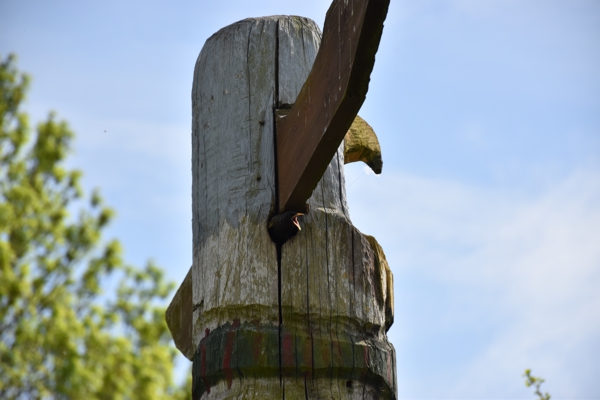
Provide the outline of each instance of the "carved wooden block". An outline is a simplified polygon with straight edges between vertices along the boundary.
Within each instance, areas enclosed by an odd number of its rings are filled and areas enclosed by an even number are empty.
[[[309,73],[319,48],[320,32],[314,21],[299,17],[276,16],[244,20],[224,28],[208,39],[197,60],[192,93],[193,117],[192,121],[193,225],[194,254],[192,270],[168,310],[167,320],[179,349],[193,361],[193,398],[356,398],[375,399],[396,397],[395,353],[385,334],[393,319],[391,274],[381,250],[375,242],[352,226],[345,197],[343,143],[339,146],[308,202],[310,211],[303,218],[301,232],[283,245],[279,254],[267,231],[267,221],[276,208],[276,109],[293,104]],[[185,325],[185,318],[192,318],[191,324]]]

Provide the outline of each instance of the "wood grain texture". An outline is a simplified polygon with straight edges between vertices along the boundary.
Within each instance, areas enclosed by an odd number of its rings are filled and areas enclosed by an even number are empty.
[[[366,237],[351,225],[345,193],[343,145],[338,147],[308,203],[310,211],[301,222],[303,229],[297,236],[283,245],[279,262],[275,244],[270,241],[267,231],[268,216],[275,210],[275,110],[295,99],[318,51],[320,34],[315,23],[305,18],[277,16],[244,20],[224,28],[208,39],[197,60],[192,93],[192,174],[194,261],[192,271],[194,399],[255,398],[322,398],[357,399],[396,398],[395,353],[386,336],[386,289],[382,285],[382,264]]]
[[[337,186],[339,173],[335,167],[343,164],[339,162],[330,165],[310,200],[310,213],[305,217],[302,233],[283,245],[281,265],[282,271],[282,305],[284,330],[290,331],[295,341],[306,340],[313,344],[310,354],[312,368],[303,369],[307,364],[298,353],[287,371],[284,364],[285,385],[290,384],[306,374],[310,377],[326,375],[331,379],[340,379],[351,385],[331,389],[327,396],[350,395],[352,388],[367,386],[377,389],[375,398],[393,398],[396,392],[395,363],[395,353],[385,334],[387,330],[386,300],[391,297],[383,293],[389,286],[382,286],[381,277],[388,278],[367,238],[354,228],[345,214],[339,192],[330,189]],[[376,375],[378,384],[371,385]]]
[[[286,107],[291,107],[294,103],[302,86],[309,74],[313,65],[319,46],[321,39],[321,33],[319,28],[315,22],[309,19],[297,17],[299,18],[283,18],[279,20],[278,33],[278,49],[277,53],[278,61],[278,108]]]
[[[242,322],[259,321],[264,324],[278,326],[278,272],[276,250],[267,233],[266,222],[275,198],[273,110],[276,86],[274,58],[278,17],[245,20],[224,28],[208,39],[196,63],[192,93],[193,119],[192,123],[193,223],[194,261],[192,274],[194,314],[193,338],[195,346],[212,331],[237,319]],[[278,347],[278,343],[265,341],[260,351]],[[278,382],[271,381],[271,386],[278,387]],[[218,397],[218,390],[213,390],[212,395]]]

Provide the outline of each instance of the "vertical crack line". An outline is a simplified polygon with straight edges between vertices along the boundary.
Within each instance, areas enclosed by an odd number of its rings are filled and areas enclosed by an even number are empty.
[[[275,55],[274,64],[275,86],[275,90],[273,110],[274,160],[275,178],[275,214],[280,213],[279,206],[279,189],[278,168],[277,145],[277,118],[276,109],[279,103],[279,37],[280,21],[278,18],[275,29]],[[278,355],[280,386],[282,389],[283,397],[285,400],[285,387],[283,386],[282,363],[282,342],[283,326],[282,303],[282,267],[281,263],[282,253],[282,244],[276,244],[277,256],[278,290],[278,317],[279,321],[278,330]]]
[[[309,287],[310,281],[309,277],[310,273],[309,257],[308,250],[308,245],[305,246],[306,274],[306,308],[308,317],[307,322],[307,327],[310,331],[310,292]]]
[[[363,382],[363,392],[362,396],[364,400],[365,395],[367,384],[368,380],[369,382],[369,377],[370,369],[369,360],[365,360],[366,366],[365,364],[366,369],[365,378]],[[365,346],[368,346],[368,342],[365,339],[364,333],[365,332],[361,333],[361,338],[364,343],[365,343]]]
[[[305,374],[304,381],[305,396],[305,400],[308,400],[309,399],[308,395],[307,384],[306,376]]]
[[[275,196],[275,214],[279,214],[282,210],[279,210],[279,186],[278,171],[277,128],[277,115],[276,110],[279,103],[279,27],[280,21],[278,20],[276,25],[275,46],[274,73],[275,83],[275,88],[273,110],[273,133],[274,155]]]
[[[274,108],[277,108],[279,105],[279,35],[280,25],[280,21],[278,18],[276,26],[275,54],[275,72],[274,70],[275,76],[275,101]]]
[[[348,220],[350,218],[349,213],[347,209],[347,205],[345,200],[344,191],[345,180],[342,180],[342,170],[344,167],[343,161],[343,157],[340,157],[340,149],[339,146],[335,156],[337,158],[338,174],[338,181],[339,195],[341,206],[343,213]],[[341,146],[345,146],[345,137]],[[342,154],[343,156],[343,149]]]
[[[356,364],[355,357],[356,357],[355,352],[355,344],[354,339],[351,334],[348,334],[348,338],[349,337],[352,344],[352,367],[350,375],[350,380],[354,379],[354,376],[353,376],[355,368],[355,362]]]
[[[356,285],[355,254],[355,228],[351,226],[351,231],[352,237],[351,244],[352,272],[352,309],[356,315],[358,314],[356,310],[357,310],[356,289],[357,283]]]
[[[279,210],[279,188],[278,165],[277,129],[277,112],[276,112],[279,102],[279,31],[280,21],[277,19],[275,41],[275,51],[274,68],[275,88],[273,110],[273,126],[274,166],[275,188],[275,214],[279,214],[283,210]]]
[[[314,351],[312,345],[312,329],[311,325],[310,304],[310,291],[309,289],[310,281],[309,277],[310,273],[309,257],[308,252],[308,245],[305,246],[306,276],[306,299],[307,321],[307,332],[311,338],[311,377],[314,370]],[[306,383],[306,375],[305,377],[305,385]]]
[[[331,286],[330,263],[329,256],[330,258],[329,239],[328,214],[326,205],[325,194],[324,185],[325,187],[325,180],[321,186],[322,203],[324,208],[325,224],[325,250],[327,273],[327,283],[329,306],[329,325],[328,329],[330,338],[331,348],[331,358],[332,360],[330,368],[330,379],[333,379],[333,348],[331,347],[333,345],[332,328],[332,319],[333,321],[332,308],[333,304],[332,299]]]
[[[282,247],[281,243],[276,245],[277,253],[278,275],[278,316],[279,320],[278,331],[278,343],[279,355],[278,359],[279,365],[279,370],[280,386],[283,386],[282,365],[282,343],[283,327],[282,304],[282,286],[281,259]]]

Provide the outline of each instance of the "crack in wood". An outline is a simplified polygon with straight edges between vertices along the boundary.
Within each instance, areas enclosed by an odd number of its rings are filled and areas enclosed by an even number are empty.
[[[280,119],[281,107],[294,102],[302,81],[308,74],[319,44],[318,29],[315,23],[304,18],[277,16],[242,21],[224,29],[208,40],[197,62],[193,94],[194,230],[193,298],[188,304],[193,313],[193,346],[205,352],[194,357],[194,383],[196,396],[211,387],[211,396],[234,397],[243,392],[256,396],[264,389],[269,392],[268,398],[334,397],[345,398],[373,397],[377,387],[384,387],[384,398],[395,391],[395,380],[389,370],[395,363],[393,352],[381,327],[383,319],[379,299],[373,296],[373,257],[365,239],[350,223],[343,180],[343,152],[340,146],[323,177],[321,186],[308,201],[313,208],[303,221],[302,232],[279,248],[269,240],[266,225],[269,216],[279,211],[276,124]]]

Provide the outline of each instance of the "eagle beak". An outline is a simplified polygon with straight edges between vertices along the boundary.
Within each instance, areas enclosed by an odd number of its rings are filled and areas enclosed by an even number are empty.
[[[296,227],[300,230],[301,230],[301,227],[297,219],[297,217],[305,215],[302,213],[297,213],[292,219],[292,221]]]

